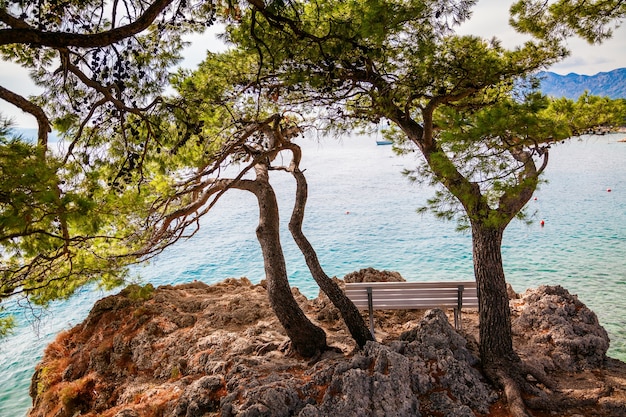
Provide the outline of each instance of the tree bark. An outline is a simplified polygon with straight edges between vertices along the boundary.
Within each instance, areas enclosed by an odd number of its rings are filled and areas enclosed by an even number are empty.
[[[333,304],[337,308],[357,345],[362,348],[367,342],[374,339],[359,311],[342,290],[324,271],[313,247],[302,231],[302,226],[308,193],[308,186],[305,176],[299,168],[299,147],[292,145],[298,149],[291,149],[294,153],[294,160],[289,170],[295,178],[297,186],[294,207],[289,224],[289,229],[295,241],[304,257],[312,276],[320,288],[328,297]]]
[[[259,206],[259,223],[256,232],[262,251],[267,282],[267,289],[271,305],[292,343],[294,350],[304,357],[312,357],[327,348],[326,335],[324,331],[309,320],[294,299],[289,285],[284,256],[280,241],[279,226],[279,211],[275,193],[269,183],[268,170],[267,165],[259,164],[255,168],[257,174],[255,192]]]
[[[9,90],[1,86],[0,87],[0,98],[14,105],[23,111],[30,114],[36,118],[38,126],[38,145],[42,147],[44,151],[47,150],[48,139],[48,135],[51,130],[51,125],[49,120],[42,108],[24,97]]]
[[[475,277],[478,285],[479,293],[479,309],[480,321],[479,325],[480,337],[480,351],[482,360],[487,364],[495,363],[516,357],[512,344],[512,339],[510,310],[506,288],[506,282],[502,263],[501,246],[504,228],[498,227],[493,228],[485,225],[480,221],[472,221],[472,239]]]
[[[523,378],[528,371],[513,348],[512,341],[511,317],[501,253],[501,245],[505,226],[495,227],[486,226],[482,220],[472,220],[472,236],[474,267],[474,271],[479,293],[479,349],[484,372],[491,380],[503,388],[508,402],[511,415],[515,417],[528,417],[521,392],[521,386]]]
[[[23,20],[10,15],[6,10],[0,8],[0,20],[10,28],[0,31],[0,45],[15,44],[27,44],[31,46],[40,46],[57,48],[76,47],[84,48],[95,47],[103,47],[122,40],[139,33],[148,28],[161,13],[171,4],[174,0],[156,0],[137,18],[126,25],[101,32],[91,34],[40,30],[25,24]]]

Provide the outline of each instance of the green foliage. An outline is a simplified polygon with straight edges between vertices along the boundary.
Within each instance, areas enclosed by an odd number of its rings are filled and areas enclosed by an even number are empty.
[[[405,111],[416,123],[423,123],[421,109],[434,99],[440,100],[438,107],[452,101],[466,107],[485,106],[496,100],[501,91],[509,89],[515,80],[560,59],[566,53],[558,44],[546,42],[529,43],[510,51],[503,49],[497,40],[488,41],[477,37],[454,35],[453,27],[468,17],[475,1],[437,2],[379,0],[342,2],[328,0],[320,2],[293,2],[276,17],[272,11],[262,13],[254,12],[243,15],[240,22],[229,29],[229,40],[238,47],[258,56],[259,65],[256,86],[267,94],[275,94],[278,103],[301,113],[310,113],[312,106],[316,106],[316,127],[323,130],[346,130],[397,117],[396,111]],[[401,139],[401,135],[390,134],[396,142],[407,142]]]
[[[94,173],[86,173],[70,163],[63,165],[60,160],[50,155],[46,156],[41,148],[17,138],[2,137],[0,141],[0,172],[4,180],[0,186],[0,242],[2,257],[2,265],[0,269],[0,289],[3,298],[15,293],[27,293],[35,303],[45,304],[54,299],[67,298],[83,285],[95,281],[107,289],[121,283],[125,275],[123,268],[125,263],[117,258],[133,250],[133,246],[120,241],[132,220],[140,211],[138,194],[121,199],[115,199]]]
[[[541,0],[519,0],[510,9],[512,17],[511,22],[518,31],[541,38],[579,36],[593,44],[612,37],[612,27],[618,25],[626,15],[626,3],[619,0],[561,0],[549,2]]]
[[[136,284],[132,284],[127,287],[122,291],[121,295],[126,296],[132,300],[139,301],[139,300],[144,301],[148,300],[152,298],[155,290],[154,286],[150,283],[143,286]]]
[[[19,140],[6,140],[2,148],[3,167],[14,165],[13,161],[32,160],[32,164],[20,164],[21,175],[15,170],[3,172],[16,183],[5,182],[2,195],[7,204],[3,205],[0,241],[4,246],[1,283],[3,297],[21,293],[35,303],[44,304],[56,299],[69,297],[81,286],[94,282],[107,289],[122,284],[127,278],[126,265],[150,258],[180,239],[193,235],[198,226],[198,219],[211,207],[202,194],[211,184],[210,176],[219,177],[220,172],[230,164],[245,161],[249,154],[241,144],[260,149],[266,145],[257,120],[265,118],[270,122],[275,108],[271,97],[260,96],[251,86],[259,73],[255,55],[236,52],[209,55],[198,71],[191,73],[181,71],[170,76],[177,95],[161,98],[145,112],[96,105],[93,123],[86,123],[82,113],[73,107],[63,94],[82,100],[87,111],[94,111],[90,101],[98,96],[98,92],[60,81],[49,88],[62,88],[64,92],[49,103],[51,114],[57,115],[54,123],[70,144],[65,154],[58,157]],[[154,288],[147,286],[128,290],[135,299],[149,299]],[[128,90],[141,87],[139,80],[128,79]]]
[[[179,368],[177,366],[173,366],[171,369],[170,374],[170,380],[177,380],[181,377],[181,373]]]
[[[441,130],[437,143],[445,152],[445,157],[434,158],[426,165],[415,171],[407,171],[406,175],[413,179],[431,179],[430,184],[436,186],[454,173],[454,168],[450,165],[443,169],[440,165],[450,162],[467,178],[479,186],[486,203],[492,210],[485,219],[488,224],[506,224],[510,219],[508,214],[500,218],[496,213],[504,201],[503,195],[515,196],[529,189],[534,190],[540,182],[538,175],[520,176],[524,168],[524,162],[519,160],[519,151],[524,150],[538,160],[549,150],[552,144],[595,129],[599,126],[614,125],[624,117],[623,101],[590,96],[581,97],[578,101],[563,99],[550,99],[537,93],[530,93],[521,101],[510,99],[501,100],[478,111],[471,109],[442,108],[435,118],[435,123],[446,128]],[[431,210],[443,219],[457,221],[460,229],[466,229],[469,224],[466,212],[459,204],[460,199],[465,205],[473,206],[469,190],[459,198],[440,190],[420,211]],[[529,219],[524,209],[514,215],[522,220]]]
[[[606,97],[592,96],[586,93],[577,98],[579,99],[574,101],[563,98],[555,100],[548,112],[549,117],[556,119],[563,120],[570,128],[573,135],[580,135],[593,132],[601,128],[612,129],[626,124],[626,100],[622,99],[613,100]]]
[[[217,20],[214,3],[177,0],[161,3],[127,0],[111,2],[45,0],[36,2],[0,0],[0,8],[5,16],[0,24],[0,54],[3,59],[21,65],[44,90],[42,96],[19,100],[4,92],[1,97],[36,116],[43,134],[50,120],[65,141],[65,147],[57,151],[35,146],[18,138],[11,138],[6,129],[0,129],[0,238],[0,300],[20,293],[39,305],[70,296],[82,286],[93,282],[107,289],[121,284],[126,278],[126,265],[139,260],[145,241],[141,241],[141,230],[159,193],[169,193],[176,178],[168,176],[187,164],[188,155],[181,155],[172,165],[159,150],[165,146],[174,155],[181,139],[169,133],[175,129],[161,95],[167,86],[171,66],[179,61],[183,34],[203,30]],[[199,125],[183,123],[183,138]],[[29,38],[35,30],[23,32],[26,26],[37,30],[37,38]],[[200,165],[199,151],[194,153],[196,165]]]
[[[40,368],[38,377],[37,382],[36,392],[38,396],[41,395],[48,390],[57,376],[58,370],[54,367],[44,365]]]
[[[467,18],[474,2],[436,2],[379,0],[343,2],[328,0],[319,2],[294,2],[277,17],[272,10],[246,14],[229,32],[229,39],[239,47],[257,55],[260,63],[257,88],[273,91],[280,85],[280,104],[302,107],[320,106],[318,124],[330,129],[338,125],[343,128],[387,119],[398,128],[388,129],[385,135],[393,140],[397,151],[406,152],[417,149],[423,154],[425,165],[407,174],[413,179],[427,178],[443,187],[428,204],[442,218],[460,220],[463,228],[470,222],[479,222],[489,227],[505,227],[522,209],[539,183],[539,176],[545,167],[550,144],[569,137],[592,123],[600,123],[611,112],[606,105],[584,120],[580,114],[572,118],[545,97],[533,92],[534,82],[527,94],[521,96],[514,86],[568,54],[557,36],[540,36],[508,51],[496,40],[487,40],[472,36],[457,36],[453,27]]]
[[[46,129],[49,120],[65,142],[63,149],[53,152],[10,137],[6,131],[0,132],[0,166],[3,182],[0,187],[0,299],[20,294],[35,303],[44,305],[56,299],[69,297],[85,284],[94,283],[106,289],[122,284],[127,278],[127,265],[155,255],[148,248],[149,230],[163,218],[154,214],[154,208],[177,192],[175,185],[191,171],[205,167],[220,146],[212,140],[227,112],[206,115],[189,100],[168,100],[163,94],[168,85],[171,67],[180,60],[184,34],[202,30],[216,22],[218,0],[203,2],[176,0],[164,3],[147,19],[143,19],[157,3],[132,0],[95,2],[46,0],[35,2],[0,0],[0,9],[9,16],[0,23],[0,53],[4,59],[21,65],[45,91],[42,95],[16,105],[37,116],[41,128]],[[37,40],[25,40],[19,30],[27,25],[39,30]],[[190,197],[182,197],[177,200],[182,206],[190,201]]]
[[[3,338],[11,334],[13,329],[16,325],[14,316],[6,315],[1,308],[0,310],[0,338]]]
[[[291,25],[281,25],[282,30],[275,30],[277,18],[270,13],[245,15],[241,24],[229,31],[230,40],[260,57],[258,88],[272,89],[281,85],[280,103],[291,106],[321,106],[319,125],[332,126],[350,121],[352,126],[387,118],[400,128],[386,132],[400,150],[417,146],[424,155],[428,167],[413,177],[427,173],[450,190],[466,211],[488,220],[496,217],[488,208],[497,209],[501,196],[519,186],[518,173],[525,168],[507,148],[518,154],[525,147],[546,143],[552,132],[545,136],[540,136],[541,128],[536,120],[533,132],[528,129],[533,115],[542,104],[537,97],[520,106],[511,98],[514,81],[561,58],[564,52],[558,44],[529,42],[520,48],[505,50],[496,40],[488,41],[472,36],[456,36],[453,31],[454,25],[466,19],[474,2],[404,2],[374,0],[366,2],[354,1],[291,2],[291,11],[286,11],[279,17],[291,20]],[[450,210],[455,204],[444,203],[440,215],[445,218],[454,217]],[[433,133],[424,132],[424,125],[434,129]]]

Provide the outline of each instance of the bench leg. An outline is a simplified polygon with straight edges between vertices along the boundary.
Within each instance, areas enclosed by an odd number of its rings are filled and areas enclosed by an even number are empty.
[[[455,329],[458,331],[462,329],[461,312],[463,300],[463,297],[464,285],[459,285],[458,287],[457,300],[457,307],[454,311]]]
[[[460,309],[454,309],[454,325],[456,330],[458,331],[462,330],[461,311]]]
[[[368,303],[369,317],[370,331],[372,336],[374,340],[376,340],[375,336],[374,327],[373,304],[372,297],[372,291],[371,287],[368,287],[367,289]]]

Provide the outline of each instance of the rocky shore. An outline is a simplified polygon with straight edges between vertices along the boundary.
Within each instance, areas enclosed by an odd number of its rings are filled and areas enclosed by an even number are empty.
[[[212,416],[450,416],[507,416],[502,395],[483,378],[477,356],[478,313],[470,310],[463,312],[463,331],[459,334],[450,324],[450,318],[442,311],[376,311],[377,341],[357,351],[338,313],[323,295],[310,301],[294,288],[293,292],[306,313],[327,331],[329,343],[334,347],[313,364],[289,354],[288,340],[272,312],[263,283],[255,285],[245,278],[227,280],[210,286],[200,282],[158,288],[131,286],[117,294],[98,301],[84,322],[59,336],[48,347],[30,385],[34,404],[29,417],[103,416],[108,417],[171,416],[191,417]],[[609,339],[593,312],[566,290],[557,286],[528,290],[522,295],[510,291],[515,348],[523,359],[544,370],[557,383],[553,393],[563,399],[560,409],[537,412],[535,416],[626,416],[626,364],[606,357]],[[367,269],[344,277],[348,280],[402,280],[399,274]]]

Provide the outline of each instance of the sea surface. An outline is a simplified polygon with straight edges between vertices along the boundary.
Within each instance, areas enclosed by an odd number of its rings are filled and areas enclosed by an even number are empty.
[[[456,225],[415,213],[433,191],[409,182],[400,172],[416,165],[416,154],[397,157],[390,146],[376,146],[374,138],[357,138],[305,140],[303,166],[309,183],[309,200],[303,229],[316,249],[327,275],[341,277],[350,272],[368,267],[398,271],[409,281],[460,280],[473,279],[471,237],[468,232],[456,232]],[[542,285],[562,285],[595,311],[611,338],[610,356],[626,361],[626,186],[626,143],[618,143],[626,134],[611,134],[574,140],[552,147],[545,180],[527,207],[534,221],[531,225],[515,220],[506,230],[503,245],[504,266],[508,281],[519,292]],[[242,191],[233,191],[224,196],[204,220],[200,232],[188,241],[180,242],[148,265],[132,269],[137,278],[156,285],[181,283],[196,280],[212,283],[231,277],[246,277],[257,283],[264,277],[261,253],[254,233],[259,214],[255,198]],[[99,290],[85,289],[69,301],[55,303],[48,311],[41,311],[29,305],[9,305],[10,310],[18,313],[19,325],[13,335],[0,342],[0,417],[24,416],[31,404],[28,389],[35,365],[41,358],[45,347],[58,333],[82,322],[95,302],[107,294]],[[309,297],[317,296],[318,290],[286,228],[293,200],[294,184],[289,174],[274,172],[272,178],[278,193],[283,223],[282,239],[291,283]]]

